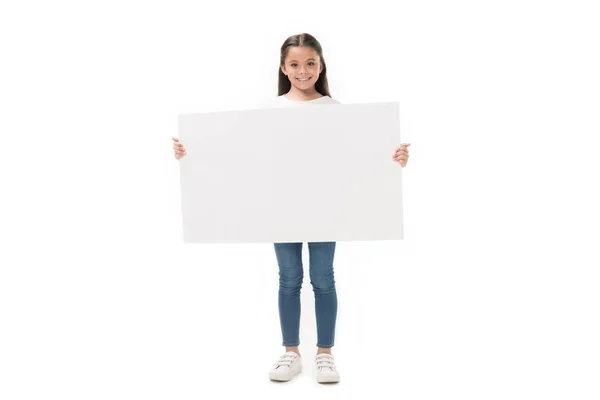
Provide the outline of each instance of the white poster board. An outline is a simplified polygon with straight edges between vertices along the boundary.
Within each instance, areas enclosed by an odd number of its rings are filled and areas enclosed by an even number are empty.
[[[232,242],[308,242],[386,240],[403,239],[402,187],[402,167],[391,159],[394,151],[400,144],[399,106],[397,102],[361,104],[316,104],[305,107],[276,108],[189,114],[179,115],[179,137],[188,154],[180,160],[183,233],[184,243],[199,242],[223,243]]]

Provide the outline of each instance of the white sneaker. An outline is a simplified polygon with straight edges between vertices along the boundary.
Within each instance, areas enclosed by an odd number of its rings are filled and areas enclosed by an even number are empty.
[[[339,382],[340,378],[339,372],[337,370],[333,356],[330,354],[324,353],[316,355],[315,359],[317,372],[317,381],[320,383],[330,383]]]
[[[289,351],[284,353],[275,364],[273,369],[270,371],[269,376],[270,379],[276,381],[287,381],[291,380],[294,376],[302,371],[302,365],[301,356],[293,351]]]

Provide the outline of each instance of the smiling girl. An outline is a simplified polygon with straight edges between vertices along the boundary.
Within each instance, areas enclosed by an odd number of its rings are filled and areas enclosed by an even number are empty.
[[[320,43],[311,35],[304,33],[288,37],[281,47],[279,72],[278,96],[271,105],[285,107],[304,106],[314,104],[341,104],[330,96],[327,78],[327,68]],[[288,381],[302,370],[302,360],[299,349],[299,328],[301,311],[300,294],[303,278],[302,247],[303,243],[275,243],[274,247],[279,269],[279,283],[278,302],[280,323],[282,334],[282,344],[285,348],[285,353],[279,357],[269,375],[270,379],[276,381]],[[337,298],[333,266],[336,242],[309,242],[310,266],[310,280],[315,298],[315,310],[317,326],[317,353],[315,357],[318,383],[339,382],[340,378],[332,353],[334,343],[337,312]],[[405,167],[408,160],[408,148],[411,144],[401,144],[393,153],[392,160]],[[172,138],[175,157],[179,160],[186,155],[186,150],[177,138]]]

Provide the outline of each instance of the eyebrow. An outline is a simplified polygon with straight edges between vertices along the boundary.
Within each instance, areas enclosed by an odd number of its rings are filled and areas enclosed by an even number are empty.
[[[311,58],[306,61],[315,60],[316,62],[316,59],[315,58]],[[291,60],[288,62],[299,62],[296,60]]]

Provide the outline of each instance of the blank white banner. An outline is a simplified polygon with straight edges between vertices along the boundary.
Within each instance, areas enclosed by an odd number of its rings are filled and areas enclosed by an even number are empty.
[[[184,242],[271,242],[304,242],[390,240],[403,238],[402,189],[402,167],[391,159],[394,151],[400,144],[399,105],[397,101],[365,104],[316,104],[304,107],[242,110],[179,115],[179,137],[188,154],[180,160],[183,227]]]

